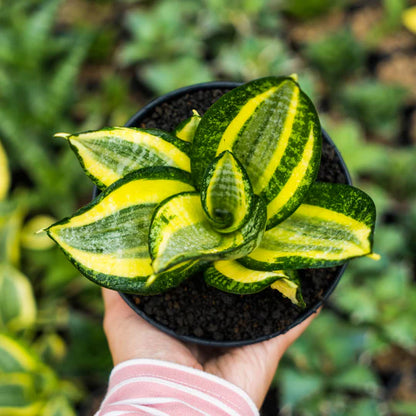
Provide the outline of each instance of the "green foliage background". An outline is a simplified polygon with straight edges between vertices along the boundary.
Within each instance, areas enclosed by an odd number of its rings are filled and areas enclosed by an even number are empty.
[[[5,151],[12,184],[6,192],[7,176],[0,167],[0,332],[22,344],[41,364],[39,374],[54,380],[54,388],[42,389],[42,415],[91,415],[104,394],[111,361],[101,326],[102,308],[99,289],[79,275],[54,245],[33,232],[70,213],[89,200],[92,188],[65,143],[51,138],[56,131],[78,131],[122,124],[153,97],[185,85],[212,80],[244,81],[267,75],[298,73],[300,83],[317,105],[323,124],[343,154],[356,185],[367,191],[375,200],[379,214],[374,249],[383,257],[379,262],[363,259],[353,261],[320,317],[286,355],[274,381],[278,392],[273,414],[292,415],[416,415],[416,278],[415,274],[416,228],[416,35],[402,25],[402,12],[416,4],[405,0],[239,0],[141,0],[0,0],[0,142]],[[15,406],[28,392],[30,382],[18,382]],[[6,388],[2,381],[7,370],[0,365],[0,393]]]

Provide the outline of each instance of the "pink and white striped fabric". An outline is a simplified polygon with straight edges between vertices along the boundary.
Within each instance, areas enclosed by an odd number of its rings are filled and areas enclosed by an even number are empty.
[[[250,397],[242,390],[236,386],[216,376],[188,367],[164,361],[145,359],[135,359],[121,363],[114,368],[110,376],[108,392],[95,416],[146,416],[150,415],[161,416],[258,416],[259,412]]]

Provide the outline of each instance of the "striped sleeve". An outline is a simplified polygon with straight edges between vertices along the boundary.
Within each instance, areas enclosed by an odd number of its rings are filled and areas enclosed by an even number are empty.
[[[135,359],[121,363],[114,368],[110,376],[108,391],[98,411],[94,416],[146,416],[151,415],[168,416],[258,416],[259,412],[251,399],[243,390],[219,377],[188,367],[168,362],[148,359]]]

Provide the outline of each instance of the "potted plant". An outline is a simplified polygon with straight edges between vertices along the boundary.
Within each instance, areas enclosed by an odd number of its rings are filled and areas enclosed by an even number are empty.
[[[167,332],[186,340],[217,345],[241,345],[266,339],[286,331],[314,312],[335,287],[348,259],[365,255],[376,258],[371,251],[376,211],[373,202],[365,193],[349,185],[349,175],[333,143],[321,127],[314,105],[298,85],[296,76],[263,78],[241,85],[230,83],[207,83],[180,89],[157,99],[134,116],[125,126],[75,134],[59,133],[55,135],[67,139],[87,174],[101,191],[90,204],[46,229],[74,265],[87,277],[98,284],[120,291],[127,302],[141,315]]]

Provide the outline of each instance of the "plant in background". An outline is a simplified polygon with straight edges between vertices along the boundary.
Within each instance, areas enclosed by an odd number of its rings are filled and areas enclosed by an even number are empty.
[[[38,323],[38,311],[31,283],[27,276],[18,269],[20,258],[20,237],[24,235],[21,231],[23,220],[23,211],[16,201],[6,199],[8,192],[10,178],[7,159],[0,142],[0,301],[0,414],[4,415],[47,416],[75,416],[71,403],[80,399],[80,390],[71,383],[60,379],[58,375],[49,365],[45,364],[36,350],[41,350],[45,344],[41,337],[33,343],[35,329],[40,332],[40,327],[35,327]],[[50,247],[49,242],[27,234],[25,243],[27,247],[43,243],[43,248]],[[44,223],[44,217],[34,217],[30,223]],[[49,333],[50,348],[57,344],[57,335],[54,340]]]
[[[298,0],[282,0],[282,10],[292,16],[298,19],[303,20],[314,18],[321,15],[324,15],[334,9],[339,8],[346,2],[343,0],[310,0],[306,1]]]
[[[215,79],[249,80],[272,73],[294,72],[296,62],[283,40],[285,33],[279,12],[281,5],[270,0],[230,1],[226,3],[216,0],[185,0],[179,1],[159,0],[151,7],[139,7],[131,11],[126,17],[124,26],[129,35],[127,42],[121,47],[117,55],[120,66],[130,66],[140,80],[158,94],[162,94],[185,85],[203,82]],[[277,31],[281,36],[276,36]]]
[[[76,206],[76,199],[80,192],[75,194],[69,190],[76,188],[76,166],[55,146],[48,145],[45,140],[58,125],[73,126],[67,113],[74,96],[76,78],[91,42],[91,36],[85,32],[55,32],[54,28],[56,17],[61,0],[33,1],[18,0],[3,7],[0,16],[0,114],[0,135],[11,160],[12,166],[25,174],[35,191],[26,190],[31,208],[44,209],[61,216],[71,212],[70,206]],[[64,198],[66,202],[65,207],[60,203]]]
[[[346,112],[351,116],[361,121],[364,126],[371,132],[387,137],[395,138],[395,136],[399,130],[400,121],[398,116],[401,108],[404,106],[404,102],[408,92],[403,88],[397,85],[387,85],[374,80],[364,80],[355,84],[347,85],[341,92],[341,100]]]
[[[58,133],[57,136],[67,139],[87,174],[103,192],[96,199],[73,215],[47,228],[47,233],[60,247],[73,264],[87,277],[98,284],[127,293],[157,294],[176,286],[203,267],[206,282],[221,290],[240,294],[255,293],[271,285],[297,304],[303,305],[296,269],[333,266],[344,263],[347,259],[366,255],[373,257],[372,244],[375,216],[374,203],[364,192],[347,185],[314,182],[320,164],[322,135],[318,117],[313,105],[293,77],[263,77],[224,94],[202,117],[196,114],[176,128],[175,135],[156,129],[113,128],[77,134]]]
[[[319,319],[314,322],[314,331],[307,331],[290,349],[284,357],[275,380],[280,386],[284,407],[286,411],[296,409],[296,415],[325,414],[323,409],[331,408],[336,414],[361,415],[368,415],[379,414],[380,404],[376,402],[382,390],[377,377],[365,360],[357,358],[371,349],[371,335],[367,333],[366,329],[344,321],[326,309],[321,314]],[[353,398],[349,398],[349,394],[353,394]],[[365,307],[362,303],[359,308]]]
[[[309,42],[305,47],[304,51],[307,58],[313,66],[322,74],[323,78],[333,86],[337,85],[347,77],[352,75],[363,68],[365,56],[365,51],[362,45],[357,41],[352,33],[350,29],[342,29],[326,35],[314,42]],[[335,89],[332,93],[336,93]]]
[[[60,380],[52,368],[44,364],[34,350],[12,336],[0,332],[0,414],[8,415],[47,416],[76,416],[70,402],[79,399],[80,392],[72,383]]]

